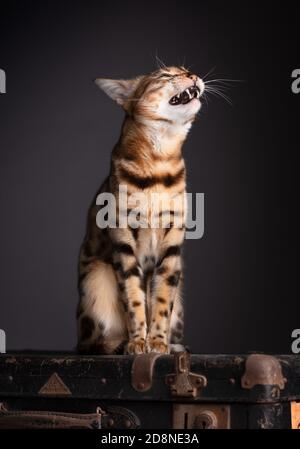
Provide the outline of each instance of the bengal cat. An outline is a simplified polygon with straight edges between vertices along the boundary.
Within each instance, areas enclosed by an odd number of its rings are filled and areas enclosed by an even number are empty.
[[[77,311],[78,327],[78,351],[88,353],[110,354],[122,351],[129,354],[138,354],[148,352],[168,353],[182,342],[183,332],[183,308],[181,296],[182,282],[182,248],[185,232],[186,206],[185,198],[186,178],[185,164],[182,155],[182,145],[201,106],[200,98],[204,90],[204,82],[196,75],[181,67],[163,67],[149,74],[129,80],[96,79],[96,84],[125,110],[125,117],[120,137],[112,153],[110,172],[97,194],[109,191],[116,200],[120,199],[119,186],[126,186],[128,204],[116,202],[118,206],[115,212],[116,227],[98,227],[97,218],[102,206],[96,205],[96,197],[89,210],[86,235],[80,251],[79,270],[79,284],[80,300]],[[129,197],[133,194],[143,194],[143,206],[148,205],[139,226],[128,225],[121,228],[117,218],[124,214],[128,217],[137,204]],[[153,227],[150,221],[152,199],[151,194],[161,194],[170,199],[169,205],[160,208],[156,216],[159,226]],[[181,225],[175,226],[175,217],[181,217]],[[168,217],[168,224],[163,218]]]

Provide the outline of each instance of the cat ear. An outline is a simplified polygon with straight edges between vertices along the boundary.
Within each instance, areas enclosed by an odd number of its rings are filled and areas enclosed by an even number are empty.
[[[134,79],[128,80],[118,80],[99,78],[96,79],[95,82],[106,94],[114,100],[120,105],[124,105],[125,102],[131,97],[135,90],[140,80],[140,77]]]

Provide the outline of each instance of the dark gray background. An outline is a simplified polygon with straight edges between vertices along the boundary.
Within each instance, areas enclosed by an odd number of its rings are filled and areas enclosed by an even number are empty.
[[[7,94],[0,96],[0,136],[1,272],[0,327],[6,331],[8,348],[71,349],[75,346],[75,309],[77,301],[76,276],[78,250],[84,234],[87,207],[109,168],[110,152],[118,137],[124,113],[91,82],[96,77],[128,77],[154,70],[156,54],[168,64],[185,64],[201,76],[215,66],[212,76],[244,80],[229,91],[233,107],[213,97],[205,106],[185,145],[189,192],[205,192],[205,236],[200,240],[186,242],[186,343],[196,352],[240,352],[254,350],[274,352],[290,352],[290,331],[300,326],[298,276],[298,229],[295,221],[299,200],[296,184],[298,169],[296,163],[296,116],[299,112],[300,96],[290,93],[291,71],[300,65],[292,9],[283,8],[279,2],[272,2],[272,6],[253,2],[217,2],[137,1],[0,1],[0,67],[7,72]]]

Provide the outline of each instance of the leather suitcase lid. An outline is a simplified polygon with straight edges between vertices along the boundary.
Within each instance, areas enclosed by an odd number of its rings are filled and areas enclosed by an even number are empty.
[[[83,356],[72,353],[37,353],[33,352],[19,353],[0,354],[0,398],[19,397],[56,397],[110,400],[163,401],[208,402],[222,403],[242,402],[246,403],[273,402],[300,400],[300,364],[296,355],[271,356],[263,354],[237,355],[190,355],[186,352],[170,355],[154,356],[150,354],[135,357],[131,356]]]

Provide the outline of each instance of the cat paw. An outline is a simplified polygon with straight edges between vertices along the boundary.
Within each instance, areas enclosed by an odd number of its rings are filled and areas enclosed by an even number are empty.
[[[161,340],[154,338],[149,338],[147,342],[147,352],[154,352],[162,354],[168,354],[169,352],[169,348],[168,344],[167,344]]]
[[[135,340],[129,341],[124,352],[131,355],[142,354],[146,352],[146,345],[144,340],[142,339],[139,339]]]

